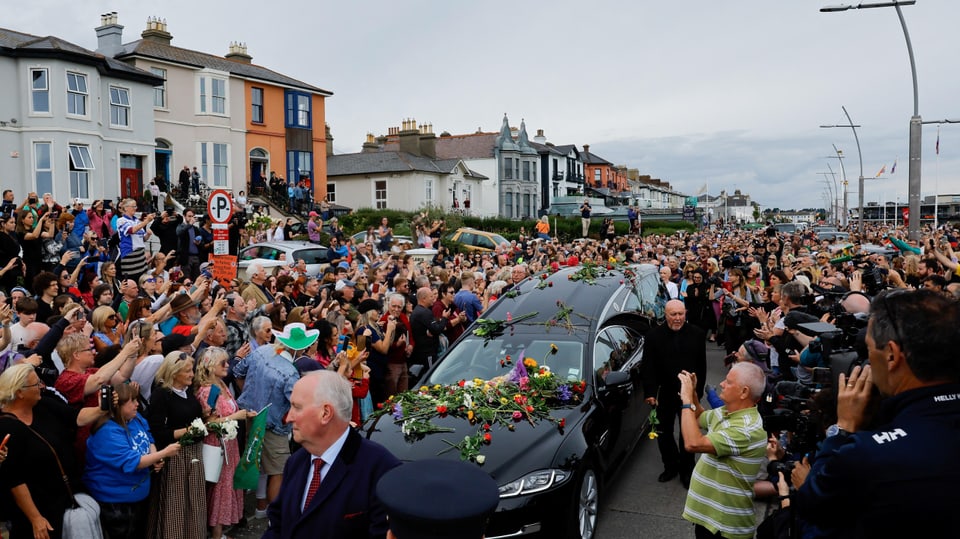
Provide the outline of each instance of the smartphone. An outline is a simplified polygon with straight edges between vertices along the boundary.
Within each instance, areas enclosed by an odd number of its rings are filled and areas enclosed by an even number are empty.
[[[348,336],[346,335],[342,335],[339,337],[339,341],[338,346],[336,351],[338,353],[345,350],[347,345],[348,340]]]
[[[114,391],[111,385],[101,385],[100,390],[100,409],[103,411],[107,411],[111,410],[113,403],[113,397]]]
[[[362,263],[358,263],[358,270],[362,272],[363,270],[364,272],[364,264]]]
[[[220,387],[217,385],[211,385],[209,394],[207,399],[207,403],[209,407],[213,410],[215,410],[217,400],[220,395],[221,391]]]
[[[8,441],[11,435],[9,432],[3,439],[0,443],[0,450],[1,452],[5,448]]]

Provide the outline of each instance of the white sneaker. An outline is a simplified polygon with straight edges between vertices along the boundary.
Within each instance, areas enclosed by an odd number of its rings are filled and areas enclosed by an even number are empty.
[[[263,509],[265,510],[256,509],[254,514],[253,517],[255,519],[265,519],[267,516],[267,510]]]

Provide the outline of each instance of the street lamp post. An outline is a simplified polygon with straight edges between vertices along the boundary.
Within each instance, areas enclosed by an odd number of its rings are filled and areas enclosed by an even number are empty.
[[[843,213],[841,223],[843,226],[847,226],[848,222],[848,184],[843,161],[844,157],[841,149],[838,149],[835,144],[832,144],[836,154],[836,156],[828,156],[828,158],[835,158],[839,160],[841,171],[841,183],[843,186]]]
[[[908,225],[908,233],[910,239],[919,241],[920,237],[921,160],[922,120],[919,114],[918,99],[918,86],[914,54],[908,30],[901,9],[902,5],[914,5],[916,0],[896,0],[891,2],[873,3],[867,4],[832,6],[821,8],[820,12],[834,12],[861,9],[892,7],[896,9],[906,43],[910,63],[913,87],[913,115],[910,120],[909,129],[909,156],[908,185],[909,211],[911,218]],[[862,173],[861,175],[861,212],[862,210]],[[862,214],[861,216],[861,232],[862,230]]]
[[[841,107],[848,121],[848,124],[836,125],[821,125],[820,128],[827,128],[848,127],[852,129],[854,135],[858,153],[860,171],[858,181],[858,234],[863,238],[864,228],[864,180],[862,154],[857,133],[856,128],[861,126],[854,124],[844,106]]]

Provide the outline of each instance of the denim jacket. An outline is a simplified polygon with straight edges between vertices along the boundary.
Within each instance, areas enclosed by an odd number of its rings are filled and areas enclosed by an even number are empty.
[[[292,426],[284,423],[283,419],[290,408],[290,398],[294,384],[299,380],[300,375],[288,352],[276,353],[274,346],[267,345],[259,347],[236,365],[233,370],[235,377],[245,379],[242,393],[238,399],[239,406],[245,409],[259,411],[269,404],[266,428],[274,433],[283,436],[289,435],[292,431]]]

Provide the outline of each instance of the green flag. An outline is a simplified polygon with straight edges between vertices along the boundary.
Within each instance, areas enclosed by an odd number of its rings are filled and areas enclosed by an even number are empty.
[[[241,456],[233,477],[234,489],[256,490],[259,478],[259,464],[266,427],[268,405],[257,414],[252,421],[245,450]]]

